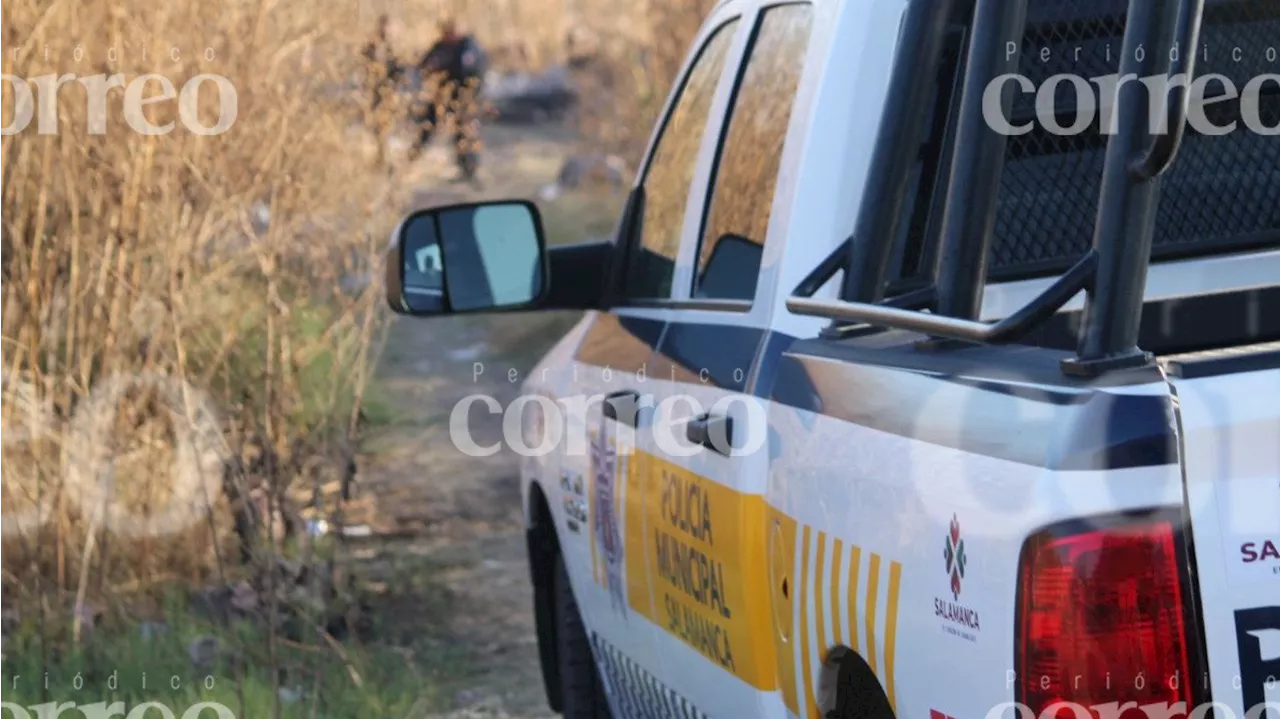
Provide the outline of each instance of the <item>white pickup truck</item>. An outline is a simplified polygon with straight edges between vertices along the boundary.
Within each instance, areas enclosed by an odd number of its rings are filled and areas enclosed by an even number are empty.
[[[535,206],[515,200],[417,211],[398,228],[388,266],[388,303],[409,316],[568,308],[587,312],[527,379],[519,446],[542,669],[550,705],[568,717],[829,717],[943,719],[1012,717],[1280,719],[1280,75],[1280,2],[1273,0],[725,0],[708,16],[657,126],[613,242],[547,247]],[[417,282],[412,258],[437,245],[442,265]],[[1166,75],[1185,80],[1153,92]]]

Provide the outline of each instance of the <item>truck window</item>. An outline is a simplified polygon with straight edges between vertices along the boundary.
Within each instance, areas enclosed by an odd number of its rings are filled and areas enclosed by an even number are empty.
[[[645,201],[642,215],[638,250],[629,265],[625,282],[627,296],[634,299],[666,299],[670,298],[676,258],[680,244],[686,206],[709,113],[738,23],[736,19],[719,27],[701,48],[676,101],[655,148],[643,184]]]
[[[775,6],[764,11],[730,111],[723,143],[718,150],[717,164],[712,173],[709,209],[698,252],[698,270],[695,276],[693,297],[750,301],[754,298],[763,244],[766,237],[783,148],[808,44],[813,14],[812,6],[806,3]],[[732,238],[731,246],[721,247],[721,240]]]

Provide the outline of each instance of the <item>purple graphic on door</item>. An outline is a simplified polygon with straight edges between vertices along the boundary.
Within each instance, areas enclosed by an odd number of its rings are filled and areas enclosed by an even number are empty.
[[[591,450],[593,477],[595,484],[595,501],[593,526],[594,540],[605,562],[605,580],[614,608],[625,614],[627,610],[622,578],[624,553],[619,523],[616,511],[615,492],[621,491],[616,485],[618,462],[616,450],[602,429],[592,433]]]

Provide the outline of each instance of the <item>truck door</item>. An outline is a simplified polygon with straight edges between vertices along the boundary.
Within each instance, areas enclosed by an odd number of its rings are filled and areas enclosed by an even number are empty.
[[[643,531],[645,499],[640,485],[653,451],[650,418],[655,383],[652,356],[671,316],[685,208],[693,187],[706,183],[695,172],[704,135],[713,136],[720,123],[712,121],[718,86],[735,53],[739,18],[727,16],[703,33],[659,129],[640,183],[644,199],[638,245],[623,280],[621,304],[593,318],[575,357],[573,382],[575,396],[566,400],[585,404],[585,412],[570,411],[567,438],[586,438],[578,447],[566,447],[567,482],[574,491],[581,480],[582,520],[579,527],[586,540],[576,543],[573,582],[615,717],[681,716],[683,702],[663,681],[664,657],[656,639],[648,574],[650,544]]]
[[[808,2],[768,6],[744,18],[743,67],[722,86],[724,126],[711,145],[703,147],[702,168],[709,178],[705,195],[695,189],[689,201],[677,272],[677,306],[655,357],[653,443],[641,481],[651,603],[641,609],[654,624],[666,683],[695,714],[717,717],[782,716],[785,712],[778,690],[766,555],[767,418],[763,401],[751,395],[756,362],[768,335],[777,272],[763,264],[769,231],[774,208],[784,206],[793,188],[780,178],[785,146],[797,147],[805,128],[791,119],[815,13]]]
[[[623,511],[630,457],[627,449],[634,431],[626,416],[606,416],[601,398],[638,388],[636,377],[648,373],[653,353],[666,324],[661,312],[625,307],[592,316],[567,373],[569,392],[560,398],[566,423],[560,480],[562,493],[566,498],[566,526],[561,529],[561,544],[576,599],[594,649],[597,661],[603,668],[613,661],[655,672],[658,662],[649,627],[634,620],[627,608],[627,593],[643,583],[632,582],[626,566],[631,559],[623,542],[628,514]]]

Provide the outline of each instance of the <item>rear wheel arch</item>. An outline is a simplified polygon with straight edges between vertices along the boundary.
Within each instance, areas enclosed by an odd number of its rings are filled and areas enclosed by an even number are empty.
[[[819,678],[818,700],[822,716],[834,719],[896,719],[896,714],[877,675],[861,655],[845,646],[839,646],[829,652],[823,664]]]

